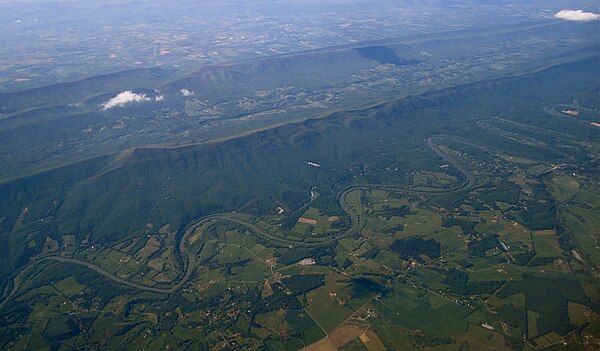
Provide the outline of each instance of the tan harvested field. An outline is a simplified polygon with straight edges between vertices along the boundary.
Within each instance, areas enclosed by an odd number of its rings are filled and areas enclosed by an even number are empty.
[[[560,112],[564,112],[562,113],[574,116],[578,116],[579,114],[579,112],[574,110],[563,110]]]
[[[385,351],[386,349],[379,337],[376,333],[370,330],[367,330],[367,331],[359,336],[361,341],[362,341],[366,348],[370,351]]]
[[[345,325],[340,326],[331,332],[327,337],[316,342],[306,347],[305,350],[317,351],[328,351],[330,350],[335,351],[349,342],[363,334],[367,331],[368,325],[345,324]]]
[[[28,213],[29,209],[28,207],[25,207],[20,214],[16,222],[14,223],[13,228],[12,230],[14,231],[20,227],[21,227],[26,214]]]
[[[159,229],[159,234],[166,234],[168,232],[170,224],[166,224]]]
[[[204,226],[200,227],[201,228],[196,229],[195,233],[190,237],[189,236],[188,243],[189,245],[193,245],[196,240],[198,240],[203,232],[204,228]]]
[[[127,253],[135,246],[140,239],[138,238],[134,238],[133,240],[128,246],[121,248],[118,246],[114,246],[113,248],[117,249],[120,251]]]
[[[302,217],[301,216],[298,220],[299,223],[301,223],[315,226],[317,225],[317,221],[315,220]]]
[[[344,345],[359,336],[365,332],[368,326],[350,325],[344,325],[337,328],[329,334],[328,338],[334,347],[338,348]]]
[[[303,350],[310,351],[337,351],[337,347],[336,349],[331,343],[329,339],[330,338],[325,338],[310,345],[303,349]]]
[[[161,248],[161,244],[159,240],[155,237],[151,237],[143,248],[138,251],[135,256],[139,261],[144,262],[146,261],[148,257],[149,257],[156,252]]]
[[[160,258],[156,258],[151,260],[147,263],[147,266],[157,271],[158,272],[162,271],[164,264]]]
[[[535,338],[534,341],[540,349],[548,346],[554,344],[561,342],[563,339],[561,336],[554,332],[552,332],[545,335]]]

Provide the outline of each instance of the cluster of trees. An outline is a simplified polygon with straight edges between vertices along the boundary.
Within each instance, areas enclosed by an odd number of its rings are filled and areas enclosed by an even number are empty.
[[[520,209],[517,214],[526,227],[532,230],[540,230],[553,229],[556,224],[555,213],[556,215],[556,205],[549,199],[544,202],[536,201],[524,201],[524,208]]]
[[[374,293],[381,292],[384,287],[381,283],[373,279],[369,278],[362,276],[364,277],[355,278],[351,280],[352,284],[351,288],[352,296],[358,298],[362,298],[370,295]]]
[[[537,322],[538,334],[542,335],[553,331],[561,335],[566,334],[575,327],[569,322],[568,311],[568,301],[571,301],[589,306],[595,311],[600,312],[600,305],[592,303],[588,298],[578,282],[572,279],[550,279],[546,277],[540,277],[528,275],[523,277],[523,280],[509,282],[506,287],[499,291],[497,295],[501,298],[505,298],[514,294],[521,293],[525,293],[525,307],[517,309],[519,311],[512,311],[505,306],[502,310],[504,314],[513,314],[513,316],[509,316],[517,326],[524,328],[526,317],[526,310],[535,311],[538,315]]]
[[[422,335],[409,335],[409,339],[413,344],[419,348],[427,347],[431,347],[443,345],[455,344],[457,342],[452,338],[448,337],[428,336]]]
[[[489,250],[495,248],[500,248],[500,243],[497,234],[486,234],[475,240],[470,241],[468,245],[468,249],[470,257],[481,257],[481,258],[485,257],[485,253]]]
[[[485,191],[479,194],[478,197],[481,201],[487,204],[492,207],[496,208],[496,201],[503,202],[515,205],[519,199],[521,188],[517,185],[511,182],[506,181],[502,180],[499,184],[495,184],[493,189]]]
[[[453,268],[444,272],[445,276],[443,283],[449,286],[449,292],[461,295],[472,295],[483,294],[490,295],[502,285],[503,281],[474,281],[476,282],[469,281],[467,272],[456,269]]]
[[[295,275],[288,278],[282,279],[282,283],[295,295],[300,295],[324,285],[324,275],[320,274],[308,274],[304,275]]]
[[[394,252],[398,253],[401,258],[406,259],[412,258],[420,260],[419,255],[426,255],[432,258],[436,258],[440,256],[441,252],[441,247],[440,243],[432,239],[426,240],[419,237],[413,236],[407,238],[399,239],[393,242],[389,249]]]
[[[443,227],[450,228],[454,226],[459,226],[462,230],[465,235],[477,235],[477,231],[475,230],[475,226],[480,222],[474,221],[469,221],[463,220],[453,217],[444,217],[442,225]]]
[[[258,302],[254,310],[255,314],[260,314],[281,309],[290,310],[295,310],[304,308],[296,296],[287,294],[284,290],[278,290],[272,295],[265,299]]]
[[[531,250],[524,252],[520,252],[512,255],[513,259],[514,257],[514,262],[519,265],[524,266],[529,263],[529,262],[536,254],[535,250]]]
[[[533,198],[524,200],[522,205],[516,213],[521,222],[531,230],[538,230],[553,229],[557,226],[556,213],[556,207],[557,205],[554,198],[549,192],[547,185],[542,180],[543,176],[538,176],[538,181],[529,184],[534,193]]]
[[[382,210],[386,216],[391,217],[389,216],[404,217],[407,215],[411,214],[411,207],[407,205],[402,205],[398,207],[392,207],[388,205],[384,205],[386,206],[383,206]]]

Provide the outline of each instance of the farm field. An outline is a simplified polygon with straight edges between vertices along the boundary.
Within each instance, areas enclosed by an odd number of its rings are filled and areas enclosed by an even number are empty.
[[[598,116],[598,55],[499,79],[489,79],[385,102],[365,109],[339,111],[325,117],[298,121],[216,142],[178,147],[150,147],[89,159],[0,184],[0,196],[13,200],[0,203],[0,244],[11,249],[0,256],[0,350],[321,350],[334,351],[435,350],[590,350],[600,344],[600,142],[597,128],[587,123]]]

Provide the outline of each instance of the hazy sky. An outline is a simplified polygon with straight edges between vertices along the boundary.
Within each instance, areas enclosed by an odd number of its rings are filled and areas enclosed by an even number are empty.
[[[191,0],[154,2],[117,0],[100,1],[0,0],[0,30],[3,34],[0,47],[0,91],[10,86],[41,79],[60,80],[138,66],[161,66],[174,68],[205,63],[229,61],[338,45],[419,34],[424,34],[556,19],[555,14],[562,10],[560,18],[568,20],[593,19],[594,15],[576,11],[599,12],[597,1],[545,0],[511,1],[507,0],[417,0],[404,1],[390,0],[259,0],[201,1]],[[221,45],[223,40],[231,42]]]

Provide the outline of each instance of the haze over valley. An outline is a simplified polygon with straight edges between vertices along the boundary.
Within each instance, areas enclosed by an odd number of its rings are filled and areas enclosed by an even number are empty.
[[[0,56],[0,348],[14,350],[342,350],[594,350],[600,348],[600,45],[598,5],[596,1],[390,1],[384,0],[143,2],[119,0],[104,2],[0,0],[0,29],[4,35]]]

